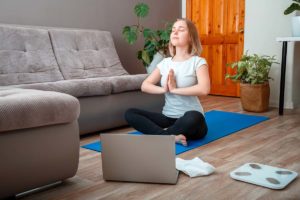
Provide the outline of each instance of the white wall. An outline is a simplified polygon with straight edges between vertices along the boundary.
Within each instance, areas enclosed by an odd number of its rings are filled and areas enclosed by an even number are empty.
[[[282,43],[276,42],[276,37],[280,37],[291,36],[291,19],[292,15],[285,16],[283,12],[290,4],[293,1],[287,0],[246,0],[245,17],[245,36],[244,51],[248,50],[250,53],[265,54],[270,56],[274,55],[281,64]],[[299,66],[295,66],[297,57],[295,56],[296,54],[300,55],[299,49],[293,48],[295,47],[294,43],[288,43],[287,67],[286,74],[285,97],[285,108],[292,108],[298,104],[299,94],[296,90],[294,82],[300,78],[300,74],[294,74]],[[270,82],[271,90],[270,105],[278,107],[279,101],[279,90],[281,65],[279,64],[274,64],[271,69],[270,75],[274,80]],[[296,50],[299,52],[294,52]]]
[[[269,55],[275,55],[279,63],[281,63],[282,43],[276,42],[276,37],[280,37],[291,36],[291,19],[292,15],[285,16],[283,12],[290,4],[292,0],[246,0],[245,18],[244,52],[253,53]],[[300,91],[298,87],[300,86],[300,43],[292,43],[288,43],[287,68],[286,74],[285,97],[285,108],[292,108],[300,105]],[[274,64],[271,69],[270,75],[274,80],[270,82],[271,91],[270,104],[272,106],[278,107],[279,103],[279,90],[281,64]],[[182,17],[185,17],[186,0],[182,0]]]
[[[186,0],[182,0],[182,7],[181,5],[182,9],[182,13],[181,11],[182,15],[182,18],[185,18],[186,16]]]

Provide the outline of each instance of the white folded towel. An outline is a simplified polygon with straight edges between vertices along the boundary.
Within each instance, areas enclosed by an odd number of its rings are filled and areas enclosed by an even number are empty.
[[[190,160],[185,160],[180,158],[176,158],[176,169],[183,172],[189,176],[192,177],[194,177],[208,175],[214,172],[215,170],[215,168],[210,164],[201,160],[200,158],[196,157],[194,159]]]

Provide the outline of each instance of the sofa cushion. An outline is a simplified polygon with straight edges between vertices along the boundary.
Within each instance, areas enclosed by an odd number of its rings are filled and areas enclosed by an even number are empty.
[[[103,95],[107,95],[111,94],[112,89],[112,85],[108,79],[104,77],[103,77],[98,78],[80,79],[66,80],[54,82],[40,83],[30,84],[16,85],[14,86],[15,88],[32,89],[48,91],[52,91],[64,93],[71,95],[75,97],[92,96],[99,95],[99,96]]]
[[[63,78],[56,61],[51,44],[49,35],[47,30],[32,28],[17,27],[10,25],[0,25],[0,86],[12,85],[17,84],[22,84],[63,80]]]
[[[112,93],[119,93],[127,91],[139,90],[141,87],[142,83],[145,79],[147,76],[147,74],[138,74],[137,75],[133,75],[115,76],[107,78],[110,79],[110,83],[112,84]]]
[[[110,32],[105,31],[89,30],[76,30],[54,29],[49,30],[54,50],[55,55],[59,66],[65,79],[79,79],[97,77],[103,77],[123,75],[128,74],[122,66],[114,46],[113,40]]]
[[[3,131],[15,130],[20,129],[38,127],[49,125],[60,124],[72,122],[78,118],[80,110],[79,101],[75,98],[69,95],[61,93],[45,91],[34,90],[18,89],[11,89],[9,90],[0,90],[0,132]]]

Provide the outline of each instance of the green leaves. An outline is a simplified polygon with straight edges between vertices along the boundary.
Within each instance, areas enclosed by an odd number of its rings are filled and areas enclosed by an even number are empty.
[[[148,66],[150,63],[150,58],[148,52],[144,50],[142,50],[142,59]]]
[[[134,8],[134,13],[138,16],[136,17],[140,17],[143,18],[147,16],[149,12],[149,6],[146,4],[142,3],[138,3]]]
[[[232,63],[228,64],[229,67],[236,70],[235,74],[226,74],[225,79],[230,79],[234,81],[239,81],[239,80],[245,83],[258,84],[264,83],[266,81],[271,78],[268,76],[272,64],[277,63],[274,55],[273,57],[272,57],[264,55],[262,56],[256,55],[258,54],[249,55],[248,56],[246,52],[239,61]]]
[[[132,45],[133,44],[137,41],[138,35],[141,32],[143,32],[144,27],[138,23],[137,25],[125,26],[123,29],[122,33],[123,37],[128,43]],[[134,12],[137,16],[138,18],[142,18],[147,16],[149,12],[149,6],[146,4],[142,3],[138,3],[134,8]]]
[[[285,15],[287,15],[293,12],[298,10],[299,12],[300,10],[300,0],[292,0],[297,3],[292,3],[284,12]]]
[[[144,35],[145,40],[152,40],[156,38],[157,36],[156,32],[148,28],[145,28],[143,32],[143,37]]]
[[[142,50],[138,51],[138,59],[142,61],[144,66],[148,66],[151,62],[152,58],[153,60],[153,55],[149,53],[152,53],[150,52],[145,50]]]
[[[157,43],[156,40],[149,40],[145,42],[144,47],[142,50],[138,51],[138,59],[142,61],[144,66],[148,66],[151,62],[153,59],[154,54],[157,52],[156,45],[157,47]]]
[[[146,28],[140,23],[141,19],[147,16],[149,12],[149,6],[144,3],[137,3],[134,8],[134,12],[138,18],[137,24],[132,25],[124,27],[122,33],[124,39],[130,44],[134,44],[141,35],[142,34],[144,38],[144,45],[142,49],[137,52],[137,58],[142,61],[144,66],[148,66],[153,59],[155,53],[159,52],[167,56],[169,39],[173,23],[165,23],[164,29],[155,30],[149,29],[151,28]]]
[[[165,27],[166,28],[162,30],[158,30],[157,33],[162,40],[169,42],[170,34],[171,34],[172,26],[174,24],[170,23],[166,23]]]
[[[123,29],[122,35],[123,33],[123,38],[130,44],[132,45],[133,44],[136,42],[138,34],[138,29],[136,27],[132,26],[125,26]]]
[[[163,31],[159,31],[158,33],[161,39],[166,41],[169,40],[170,35],[167,30],[161,30]]]

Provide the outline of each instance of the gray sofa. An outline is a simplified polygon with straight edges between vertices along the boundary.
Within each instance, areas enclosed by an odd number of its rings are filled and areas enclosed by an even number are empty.
[[[77,171],[79,158],[79,133],[77,120],[79,115],[79,102],[76,98],[66,94],[56,92],[24,89],[10,89],[8,90],[0,90],[0,158],[1,162],[0,167],[0,199],[6,197],[12,196],[42,186],[66,179],[75,175]]]
[[[0,24],[0,86],[5,87],[9,86],[19,88],[43,90],[61,92],[77,97],[80,103],[81,110],[78,122],[79,122],[80,134],[84,134],[125,125],[126,123],[123,116],[126,109],[133,107],[137,107],[155,111],[160,111],[163,104],[163,96],[159,95],[149,95],[141,92],[140,88],[142,81],[146,78],[147,74],[129,75],[121,64],[114,45],[110,32],[95,30],[80,30],[46,27],[27,27],[21,26]]]
[[[140,92],[141,82],[146,78],[147,74],[129,75],[123,67],[116,52],[111,34],[107,31],[89,30],[78,30],[47,27],[29,27],[14,25],[0,24],[0,157],[1,161],[0,168],[0,198],[12,195],[74,176],[78,168],[79,152],[79,135],[103,130],[125,125],[124,114],[125,110],[131,107],[136,107],[160,112],[163,104],[163,95],[150,95]]]

